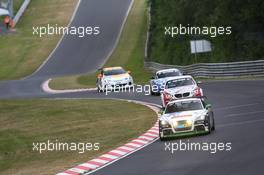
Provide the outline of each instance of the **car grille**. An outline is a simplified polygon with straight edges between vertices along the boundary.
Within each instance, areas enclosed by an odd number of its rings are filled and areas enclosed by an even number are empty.
[[[195,130],[198,131],[204,131],[205,129],[206,128],[202,125],[197,125],[199,126],[195,126]]]
[[[192,129],[192,126],[182,127],[184,128],[179,128],[176,126],[174,127],[175,131],[187,131]],[[185,120],[181,120],[183,121],[178,121],[178,126],[181,125],[186,125],[187,123],[187,121]]]
[[[176,99],[177,98],[181,98],[188,97],[190,96],[190,93],[188,91],[187,93],[179,94],[175,94]]]
[[[129,83],[124,83],[126,84],[118,84],[112,85],[113,88],[118,86],[121,87],[129,85],[131,85],[131,83],[127,84]]]

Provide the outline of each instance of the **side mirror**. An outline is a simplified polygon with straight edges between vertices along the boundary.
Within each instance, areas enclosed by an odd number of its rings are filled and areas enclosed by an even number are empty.
[[[205,108],[208,109],[212,107],[212,105],[211,104],[207,104]]]
[[[104,76],[102,74],[98,74],[97,78],[102,78]]]
[[[155,76],[152,76],[151,79],[155,79]]]
[[[165,109],[164,107],[160,109],[158,113],[158,114],[162,115],[164,113]]]
[[[131,71],[127,71],[128,74],[131,74]]]

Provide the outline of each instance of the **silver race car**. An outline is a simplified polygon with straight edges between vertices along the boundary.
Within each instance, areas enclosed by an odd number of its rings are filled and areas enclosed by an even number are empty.
[[[167,79],[164,90],[163,90],[161,94],[162,105],[163,109],[167,105],[169,101],[182,98],[191,97],[199,97],[204,95],[203,92],[202,88],[200,88],[196,82],[193,78],[193,77],[189,75],[185,75],[185,76],[172,77],[168,79]]]
[[[178,69],[173,68],[171,69],[165,69],[157,71],[154,77],[150,80],[151,92],[152,95],[159,95],[161,91],[163,91],[165,86],[166,80],[171,77],[180,76],[182,76],[182,72]]]
[[[215,130],[214,115],[212,110],[211,105],[205,102],[204,98],[186,98],[184,99],[176,100],[169,102],[167,106],[159,120],[159,131],[160,139],[162,140],[169,137],[193,135],[206,133],[210,133],[211,131]]]

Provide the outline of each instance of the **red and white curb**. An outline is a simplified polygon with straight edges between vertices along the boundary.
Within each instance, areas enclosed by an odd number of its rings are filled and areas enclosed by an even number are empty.
[[[59,175],[86,175],[94,172],[119,160],[139,150],[152,143],[158,139],[159,135],[158,120],[152,128],[151,128],[146,132],[137,138],[128,143],[113,150],[96,158],[82,164],[78,165],[63,172],[56,174]],[[141,104],[146,106],[150,108],[155,111],[158,116],[159,108],[157,107],[146,103],[134,101],[130,101],[132,102]]]
[[[157,140],[159,136],[159,133],[158,120],[152,128],[151,128],[146,132],[137,138],[128,143],[113,150],[96,158],[89,161],[76,166],[65,171],[57,174],[58,175],[87,175],[92,173],[119,160],[145,147]],[[91,91],[96,89],[97,88],[85,89],[61,90],[54,90],[49,87],[49,83],[51,79],[49,79],[42,84],[42,88],[45,92],[55,94],[59,93],[76,92]],[[133,100],[115,99],[116,100],[121,100],[130,102],[143,105],[148,107],[154,111],[155,111],[159,118],[159,116],[160,106],[155,104],[142,102]]]
[[[91,88],[81,89],[77,89],[61,90],[56,90],[52,89],[49,87],[49,83],[51,80],[52,79],[48,79],[48,81],[47,79],[44,83],[43,82],[41,87],[44,91],[45,92],[53,94],[65,93],[78,92],[90,91],[94,91],[98,89],[96,88]]]

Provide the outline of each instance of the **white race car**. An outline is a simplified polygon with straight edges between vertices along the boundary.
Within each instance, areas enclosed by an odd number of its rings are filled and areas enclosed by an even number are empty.
[[[200,134],[210,133],[211,131],[215,130],[214,115],[210,104],[206,103],[205,99],[203,98],[187,98],[173,101],[169,102],[167,106],[159,120],[159,131],[160,139],[162,140],[165,138],[172,137],[193,135]]]
[[[203,92],[202,88],[199,87],[196,82],[192,77],[193,76],[186,75],[184,76],[173,77],[166,80],[165,87],[161,94],[162,106],[165,108],[169,101],[182,98],[191,97],[198,97],[203,96]]]
[[[164,89],[166,81],[168,78],[178,76],[182,76],[182,72],[180,70],[173,68],[171,69],[165,69],[157,71],[154,77],[150,80],[151,92],[152,95],[159,94]]]
[[[130,71],[126,71],[121,67],[110,67],[106,68],[103,68],[97,78],[97,82],[96,83],[98,91],[100,92],[108,90],[113,90],[117,88],[129,88],[133,86],[133,79],[131,75],[130,76]]]

